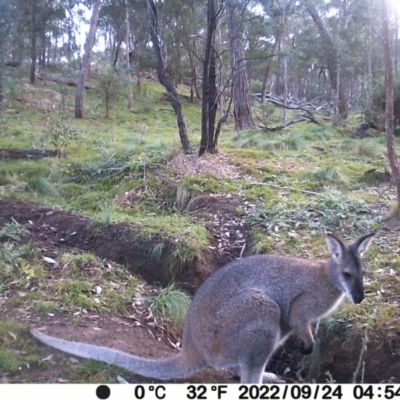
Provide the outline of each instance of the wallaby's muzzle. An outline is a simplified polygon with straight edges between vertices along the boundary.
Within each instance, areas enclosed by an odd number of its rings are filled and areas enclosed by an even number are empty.
[[[354,296],[354,303],[357,304],[361,303],[364,298],[364,293],[361,293]]]
[[[364,295],[364,288],[362,280],[362,275],[357,279],[355,280],[351,288],[350,287],[350,291],[352,295],[352,299],[355,304],[357,304],[361,303],[365,296]]]

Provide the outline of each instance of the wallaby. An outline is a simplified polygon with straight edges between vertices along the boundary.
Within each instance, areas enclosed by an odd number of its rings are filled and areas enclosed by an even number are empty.
[[[322,261],[275,255],[254,255],[235,260],[213,273],[198,289],[187,312],[182,335],[182,347],[180,352],[173,356],[160,359],[146,359],[109,348],[55,338],[31,329],[32,335],[45,344],[76,356],[100,361],[124,368],[129,371],[143,376],[163,380],[184,379],[207,367],[232,369],[238,372],[242,383],[261,383],[263,379],[270,381],[279,381],[276,375],[263,372],[268,360],[278,346],[292,333],[298,334],[304,342],[305,353],[311,352],[314,342],[311,324],[318,322],[320,318],[332,312],[346,296],[354,303],[359,303],[364,299],[362,254],[368,249],[374,233],[369,233],[348,244],[331,234],[326,235],[328,247],[331,253],[330,260]]]

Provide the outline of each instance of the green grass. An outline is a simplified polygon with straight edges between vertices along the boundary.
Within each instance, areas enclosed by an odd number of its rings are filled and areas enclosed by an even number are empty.
[[[302,178],[314,182],[318,185],[324,186],[331,185],[345,185],[348,181],[347,177],[342,174],[335,166],[329,165],[325,165],[327,166],[322,166],[306,172],[302,176]]]
[[[370,230],[374,220],[379,220],[379,216],[374,216],[374,212],[364,201],[351,197],[336,190],[330,190],[316,195],[302,203],[292,204],[290,208],[279,203],[276,207],[262,208],[256,208],[253,214],[249,214],[249,221],[253,223],[260,223],[270,231],[274,229],[291,230],[314,229],[322,232],[327,231],[337,231],[342,230],[352,234],[363,232]]]
[[[178,334],[181,332],[186,313],[190,304],[191,299],[186,293],[176,287],[175,283],[172,283],[166,287],[160,290],[159,294],[150,300],[150,308],[157,322],[168,329],[171,333]]]
[[[115,377],[119,375],[126,377],[126,371],[118,368],[106,365],[103,363],[91,360],[86,360],[81,362],[72,364],[71,362],[65,361],[63,363],[63,374],[64,378],[69,382],[78,383],[100,383],[98,382],[107,383],[115,383]]]
[[[294,133],[272,134],[256,131],[243,131],[233,138],[234,145],[239,148],[248,148],[261,149],[265,151],[295,150],[304,150],[309,146],[301,134]]]
[[[47,196],[58,196],[59,192],[55,186],[45,178],[40,176],[39,177],[35,177],[28,180],[28,184],[29,190],[31,190],[35,195],[39,194]]]
[[[26,330],[21,324],[7,320],[0,320],[0,374],[12,374],[28,369],[30,364],[38,361],[38,356],[29,351],[30,350],[28,345],[29,339]]]

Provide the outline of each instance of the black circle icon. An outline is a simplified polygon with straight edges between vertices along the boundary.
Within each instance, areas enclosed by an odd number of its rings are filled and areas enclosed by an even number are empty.
[[[96,394],[99,399],[104,400],[108,399],[110,396],[111,392],[109,387],[105,385],[99,385],[96,390]]]

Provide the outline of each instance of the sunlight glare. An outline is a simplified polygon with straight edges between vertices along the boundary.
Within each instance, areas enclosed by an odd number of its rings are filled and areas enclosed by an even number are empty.
[[[388,12],[389,16],[390,14],[395,12],[399,18],[400,16],[400,0],[388,0],[387,5],[388,3]]]

